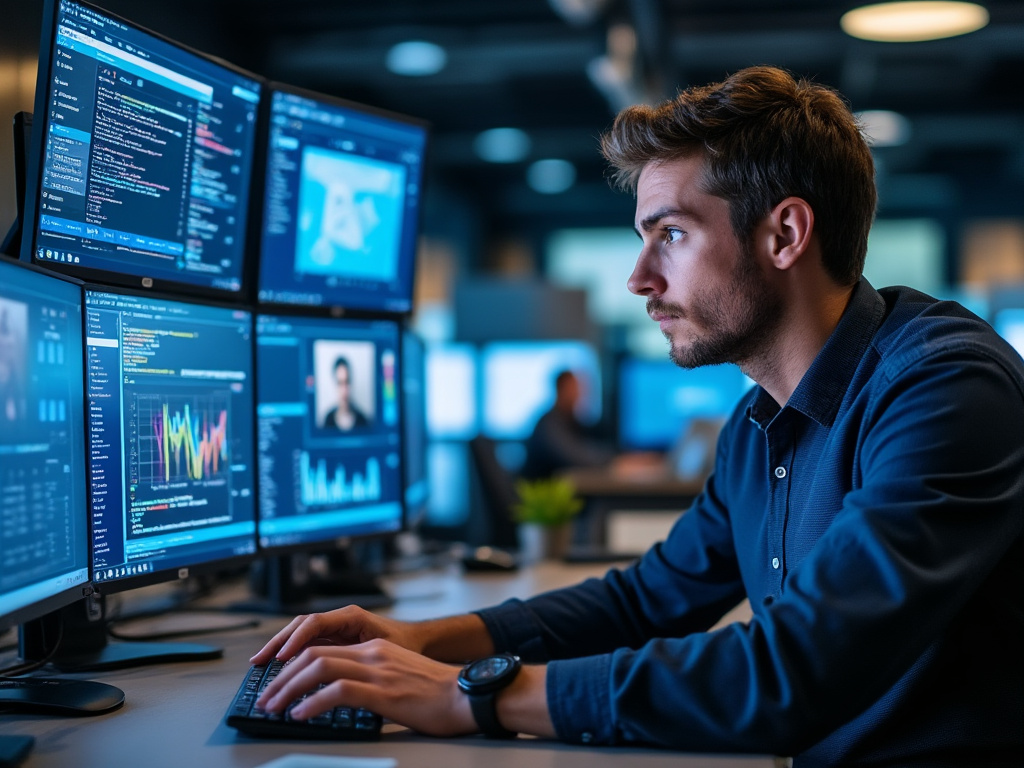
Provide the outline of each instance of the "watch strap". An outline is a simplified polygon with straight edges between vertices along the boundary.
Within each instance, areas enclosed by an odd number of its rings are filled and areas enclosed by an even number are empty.
[[[497,717],[496,704],[496,699],[498,691],[482,694],[470,694],[469,697],[471,710],[477,725],[485,736],[489,738],[504,739],[515,738],[518,734],[502,726]]]

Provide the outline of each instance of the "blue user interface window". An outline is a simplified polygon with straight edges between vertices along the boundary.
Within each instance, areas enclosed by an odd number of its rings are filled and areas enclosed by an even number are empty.
[[[52,46],[46,116],[35,116],[44,127],[42,170],[32,258],[48,266],[164,280],[228,292],[241,291],[249,190],[261,86],[258,80],[72,0],[59,0]]]
[[[268,303],[340,307],[405,313],[411,306],[426,130],[423,125],[325,97],[275,90],[271,96],[260,253],[259,300]]]
[[[86,290],[87,391],[94,578],[98,582],[108,582],[245,556],[256,551],[252,315],[245,310],[91,290]]]
[[[86,489],[86,474],[84,458],[83,367],[80,287],[12,263],[0,262],[0,617],[8,616],[88,581]]]
[[[328,543],[338,539],[400,530],[403,522],[402,413],[400,326],[396,321],[274,316],[260,315],[257,321],[259,486],[259,534],[262,547],[285,548]]]
[[[619,442],[622,448],[630,450],[666,450],[672,447],[693,418],[725,419],[753,382],[734,365],[709,366],[690,370],[680,368],[670,361],[631,358],[623,361],[619,373]]]

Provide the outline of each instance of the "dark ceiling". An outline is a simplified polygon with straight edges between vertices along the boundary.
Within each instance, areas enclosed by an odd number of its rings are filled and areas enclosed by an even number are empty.
[[[856,109],[897,109],[910,120],[911,139],[904,147],[877,149],[882,215],[1019,216],[1024,212],[1024,1],[989,0],[990,25],[975,33],[941,41],[907,44],[869,43],[846,36],[838,19],[852,4],[838,0],[184,0],[106,0],[103,7],[268,77],[424,118],[434,125],[428,185],[436,217],[461,208],[483,227],[504,233],[557,226],[631,223],[631,201],[607,189],[596,139],[623,103],[668,97],[681,87],[714,81],[746,65],[772,63],[841,89]],[[388,49],[410,39],[436,42],[447,50],[447,65],[436,75],[413,78],[390,73],[384,64]],[[483,129],[508,126],[526,129],[533,147],[527,160],[507,165],[486,164],[474,154],[473,139]],[[570,191],[549,196],[532,191],[525,181],[526,166],[537,158],[563,158],[575,164],[578,182]],[[605,56],[633,74],[617,86],[598,87],[590,74]],[[636,30],[635,56],[621,52],[621,38],[608,32],[623,25]],[[572,22],[554,6],[596,7],[591,19]]]

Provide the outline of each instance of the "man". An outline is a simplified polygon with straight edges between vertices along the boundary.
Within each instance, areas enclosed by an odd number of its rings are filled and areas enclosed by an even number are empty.
[[[352,379],[350,362],[344,357],[339,357],[335,362],[333,369],[334,380],[336,387],[337,404],[325,416],[323,425],[325,429],[334,429],[342,431],[349,431],[353,429],[367,426],[369,422],[366,416],[351,403],[351,391]]]
[[[1022,585],[1024,581],[1024,373],[1021,361],[984,323],[959,307],[904,288],[877,290],[860,278],[875,201],[871,155],[847,107],[835,93],[771,68],[752,68],[712,87],[692,89],[656,109],[633,107],[620,114],[602,146],[622,183],[637,190],[636,227],[644,243],[629,283],[670,341],[672,359],[684,367],[734,361],[759,384],[741,401],[719,438],[714,475],[668,536],[635,565],[573,588],[463,616],[413,625],[350,609],[295,620],[253,658],[300,654],[263,700],[274,710],[320,681],[335,681],[295,712],[306,717],[334,702],[362,705],[426,733],[448,735],[495,727],[483,712],[476,720],[451,668],[437,662],[480,658],[500,649],[519,653],[528,664],[495,697],[493,718],[501,728],[582,743],[662,745],[682,750],[775,753],[805,765],[1017,765],[1024,750]],[[706,632],[719,615],[746,595],[754,611],[751,622]]]
[[[587,436],[584,428],[576,416],[576,408],[581,396],[580,381],[571,370],[562,370],[555,378],[555,400],[551,408],[540,417],[526,443],[526,457],[521,474],[524,478],[533,479],[547,478],[559,471],[575,467],[598,467],[609,463],[614,457],[614,451]]]

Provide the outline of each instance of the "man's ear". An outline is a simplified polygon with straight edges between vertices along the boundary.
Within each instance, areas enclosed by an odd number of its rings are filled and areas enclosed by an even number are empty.
[[[768,250],[767,254],[771,262],[777,269],[787,270],[794,266],[810,247],[814,228],[814,213],[809,203],[801,197],[787,197],[773,208],[764,221],[763,237],[767,239]]]

